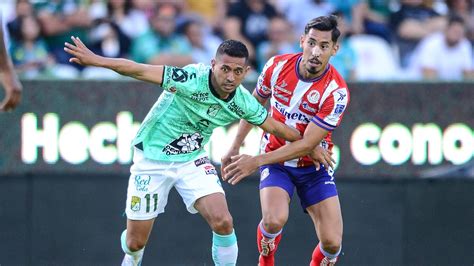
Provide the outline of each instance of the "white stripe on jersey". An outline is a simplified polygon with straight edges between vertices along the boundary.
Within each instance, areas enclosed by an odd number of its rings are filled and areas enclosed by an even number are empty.
[[[331,81],[328,85],[324,91],[324,92],[320,100],[319,107],[320,110],[321,108],[323,103],[325,102],[326,98],[328,98],[333,91],[339,88],[339,86],[335,80],[331,80]]]

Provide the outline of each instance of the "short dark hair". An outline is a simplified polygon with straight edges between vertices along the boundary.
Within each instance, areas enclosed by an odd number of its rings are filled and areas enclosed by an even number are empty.
[[[216,57],[217,57],[221,55],[226,54],[232,57],[245,58],[246,63],[249,57],[249,53],[247,47],[241,42],[236,40],[228,39],[221,43],[218,48],[216,52]]]
[[[337,16],[333,15],[330,15],[326,16],[322,16],[315,18],[311,20],[306,24],[304,33],[305,35],[309,33],[310,29],[316,29],[320,31],[332,31],[331,40],[335,43],[336,43],[341,33],[337,27],[338,25]]]

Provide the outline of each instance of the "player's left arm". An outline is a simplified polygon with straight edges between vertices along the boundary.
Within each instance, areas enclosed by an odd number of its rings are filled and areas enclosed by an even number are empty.
[[[232,163],[226,167],[225,171],[226,175],[223,179],[234,185],[242,179],[257,170],[259,166],[286,161],[304,156],[312,152],[315,147],[322,141],[329,131],[324,129],[313,123],[310,123],[306,129],[303,138],[287,144],[280,148],[271,152],[253,156],[245,155],[245,154],[232,157]]]

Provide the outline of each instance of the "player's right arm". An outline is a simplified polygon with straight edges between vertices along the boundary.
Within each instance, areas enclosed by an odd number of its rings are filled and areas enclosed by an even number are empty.
[[[64,50],[73,56],[69,61],[75,63],[85,66],[93,66],[107,68],[112,70],[122,75],[128,76],[140,80],[155,83],[162,85],[164,66],[160,65],[151,65],[138,63],[131,60],[119,58],[110,58],[97,55],[87,48],[79,38],[75,37],[71,37],[74,44],[65,42]]]

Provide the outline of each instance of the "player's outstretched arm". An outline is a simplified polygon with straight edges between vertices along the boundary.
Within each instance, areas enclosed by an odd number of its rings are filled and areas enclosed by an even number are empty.
[[[66,52],[73,56],[69,61],[84,66],[92,66],[108,68],[122,75],[129,76],[141,80],[156,83],[161,85],[164,67],[161,65],[153,65],[141,64],[128,59],[103,57],[95,54],[78,38],[72,36],[71,39],[73,44],[66,42],[64,49]]]
[[[271,152],[255,156],[243,155],[239,155],[232,157],[232,163],[225,168],[226,175],[222,179],[234,185],[242,179],[251,174],[258,169],[259,166],[286,161],[310,154],[313,150],[322,140],[326,135],[329,132],[311,122],[306,129],[303,138],[287,144],[280,148]]]

